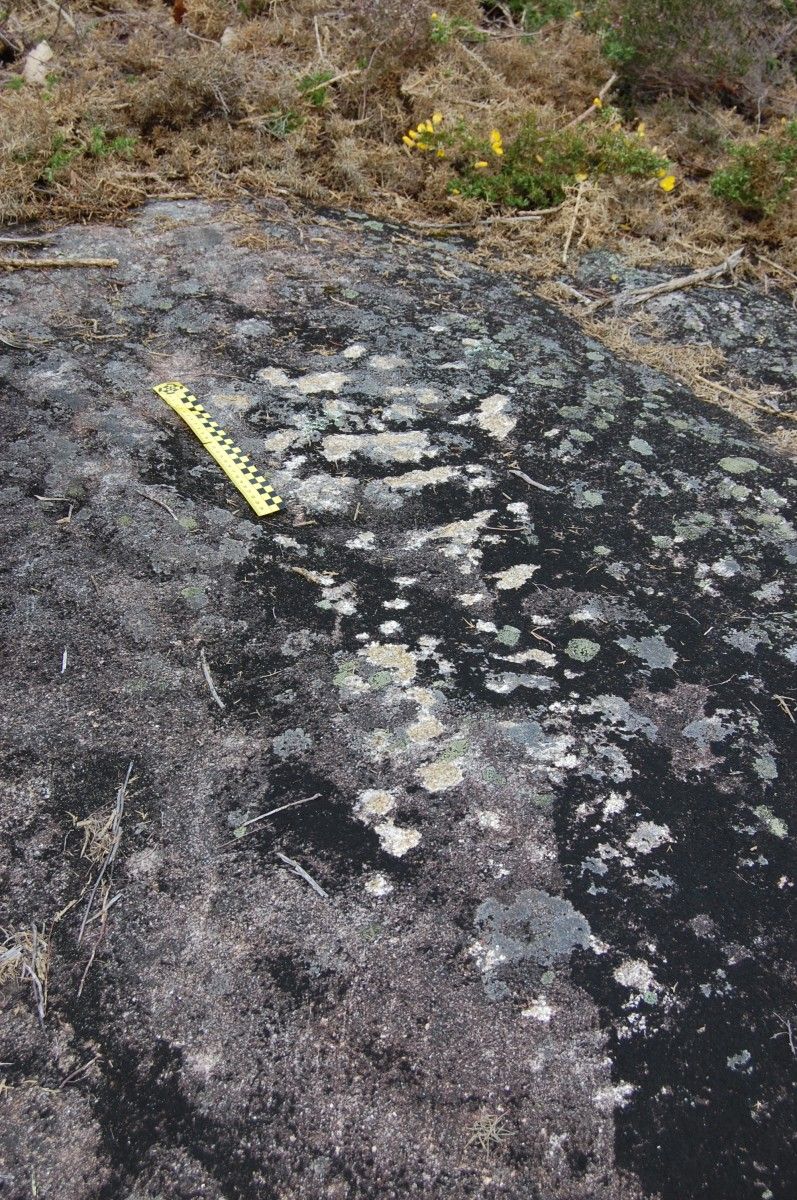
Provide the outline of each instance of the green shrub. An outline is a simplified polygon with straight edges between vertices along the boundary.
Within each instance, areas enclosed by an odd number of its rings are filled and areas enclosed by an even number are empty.
[[[565,20],[575,12],[577,7],[571,0],[510,0],[506,7],[515,16],[519,17],[523,29],[529,32],[534,32],[551,22]]]
[[[51,185],[62,171],[74,161],[82,157],[102,158],[114,155],[129,156],[135,144],[135,138],[122,136],[108,140],[107,134],[103,126],[95,125],[90,128],[87,138],[79,139],[60,131],[53,135],[50,148],[50,156],[42,171],[42,178]]]
[[[92,157],[106,157],[112,155],[118,155],[129,156],[135,144],[135,138],[127,136],[118,136],[109,140],[105,129],[99,125],[91,126],[88,141],[84,147],[84,153]]]
[[[649,95],[679,92],[695,97],[718,95],[734,99],[740,106],[753,107],[771,81],[788,69],[789,39],[782,36],[789,17],[787,2],[780,0],[764,5],[751,4],[749,0],[596,0],[592,6],[585,6],[585,18],[601,37],[604,55],[636,94]]]
[[[456,16],[449,16],[444,12],[431,12],[430,17],[430,41],[435,44],[444,45],[453,40],[458,40],[464,42],[482,42],[487,40],[486,35],[482,32],[469,20]]]
[[[265,115],[259,123],[259,127],[276,139],[283,140],[302,125],[304,119],[295,109],[284,109],[275,108]]]
[[[668,160],[648,148],[640,138],[628,134],[617,128],[610,109],[611,126],[601,122],[553,132],[540,130],[534,118],[529,118],[501,157],[497,158],[483,143],[472,146],[479,159],[463,167],[461,180],[453,184],[451,190],[466,196],[519,209],[545,208],[560,203],[564,198],[566,189],[576,183],[579,177],[610,176],[654,177],[666,169]]]
[[[728,146],[731,162],[712,176],[711,187],[714,194],[753,215],[769,215],[788,199],[797,182],[797,119],[783,125],[782,130],[775,134],[759,136],[754,142]]]
[[[64,134],[59,132],[53,136],[50,156],[42,172],[44,178],[48,183],[52,184],[57,176],[81,153],[80,149],[75,147],[69,147],[67,143],[68,139]]]
[[[302,78],[299,83],[300,94],[316,107],[323,107],[326,102],[329,90],[326,85],[336,76],[332,70],[321,70],[312,73]]]

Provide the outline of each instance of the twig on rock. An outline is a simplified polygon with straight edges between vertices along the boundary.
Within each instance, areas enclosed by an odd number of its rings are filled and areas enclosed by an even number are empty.
[[[118,259],[89,258],[85,259],[34,259],[12,258],[0,258],[0,268],[11,270],[34,269],[85,268],[112,268],[118,266]]]
[[[424,229],[455,229],[502,223],[513,224],[537,222],[545,215],[559,211],[562,206],[561,204],[550,208],[534,210],[520,214],[488,216],[463,222],[408,222],[413,228]]]
[[[609,297],[593,302],[590,307],[591,311],[610,304],[616,309],[643,303],[656,296],[669,293],[700,284],[734,269],[740,261],[744,253],[744,247],[740,247],[720,263],[665,282],[638,289],[629,289],[620,293],[613,297]]]
[[[328,898],[328,894],[307,871],[303,868],[298,863],[281,852],[276,852],[278,858],[293,870],[293,872],[303,879],[323,898]]]
[[[236,838],[243,836],[243,831],[248,827],[286,810],[299,806],[314,800],[320,798],[321,793],[316,793],[311,796],[279,806],[250,819],[237,826],[234,832]]]
[[[159,506],[169,513],[175,521],[179,523],[179,519],[171,507],[166,502],[155,496],[150,495],[143,491],[139,490],[136,494],[146,499]]]
[[[786,420],[797,421],[797,414],[783,411],[773,406],[760,403],[718,383],[697,375],[697,379],[700,383],[728,396],[737,401],[747,406],[770,415]]]
[[[203,674],[213,699],[221,709],[226,708],[225,703],[220,696],[214,684],[211,674],[204,648],[200,648],[200,663]]]
[[[29,245],[47,245],[52,243],[52,237],[12,237],[0,237],[0,245],[28,246]]]
[[[557,494],[561,489],[541,483],[533,479],[521,470],[513,468],[509,468],[509,472],[520,478],[529,485],[534,487],[542,491],[553,494]]]

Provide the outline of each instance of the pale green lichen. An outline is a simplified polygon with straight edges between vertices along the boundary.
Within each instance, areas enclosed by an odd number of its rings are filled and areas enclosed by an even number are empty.
[[[573,503],[576,508],[589,508],[602,506],[604,502],[603,494],[599,491],[586,489],[576,493]]]
[[[745,474],[757,470],[760,465],[757,461],[746,457],[740,457],[730,456],[722,458],[719,462],[719,467],[730,474],[736,475]]]
[[[393,644],[371,643],[364,652],[369,662],[376,666],[395,672],[398,679],[404,683],[412,682],[416,673],[416,661],[405,645]]]
[[[628,650],[647,664],[651,669],[668,669],[674,665],[678,657],[677,653],[670,648],[660,636],[649,636],[640,639],[625,637],[618,640],[618,644],[624,649]]]
[[[357,663],[353,660],[348,660],[342,664],[333,678],[333,683],[337,686],[342,686],[353,675],[357,673]]]
[[[455,763],[442,760],[421,767],[418,774],[424,788],[431,792],[437,792],[447,790],[456,786],[462,782],[464,778],[461,768]]]
[[[579,662],[589,662],[598,654],[601,648],[600,644],[585,638],[576,638],[570,640],[566,647],[566,653],[572,659]]]
[[[784,839],[788,834],[788,826],[786,822],[777,816],[769,806],[763,805],[759,805],[754,810],[756,815],[769,832],[780,839]]]
[[[534,573],[540,569],[539,565],[529,564],[517,564],[492,576],[496,581],[496,590],[513,590],[519,588],[531,578]]]
[[[778,777],[778,770],[775,760],[771,754],[761,754],[753,760],[753,769],[760,778],[767,781],[772,781]]]
[[[440,756],[440,761],[453,761],[462,758],[468,749],[468,744],[467,740],[463,738],[453,740],[443,751]]]
[[[508,415],[511,409],[511,405],[508,398],[499,394],[494,394],[482,400],[478,411],[475,416],[476,423],[483,429],[497,439],[504,439],[514,428],[518,419]]]

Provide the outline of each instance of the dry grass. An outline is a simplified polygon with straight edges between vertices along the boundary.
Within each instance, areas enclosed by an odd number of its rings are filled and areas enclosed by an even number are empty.
[[[585,109],[611,74],[598,37],[578,18],[552,21],[531,38],[520,37],[499,15],[481,40],[454,37],[442,44],[431,39],[431,0],[348,0],[336,7],[309,0],[188,0],[184,24],[176,25],[167,6],[142,0],[77,0],[65,9],[75,26],[34,0],[22,0],[5,25],[28,48],[45,38],[55,52],[48,86],[15,90],[23,59],[0,63],[0,222],[113,218],[148,198],[161,196],[248,197],[272,193],[335,205],[360,205],[376,216],[416,223],[477,221],[495,213],[485,203],[450,194],[451,162],[411,153],[401,144],[401,134],[436,110],[483,133],[498,126],[507,142],[530,113],[545,130],[559,130]],[[794,291],[797,282],[797,207],[794,203],[759,221],[747,220],[710,192],[709,175],[724,163],[727,139],[754,136],[758,122],[710,97],[701,103],[671,95],[636,104],[622,94],[621,120],[629,132],[644,120],[647,143],[671,160],[679,185],[667,196],[653,180],[601,177],[575,193],[539,222],[475,224],[476,256],[543,281],[563,277],[562,250],[569,235],[568,269],[576,267],[580,253],[599,247],[614,249],[632,264],[708,264],[744,244],[749,248],[747,273]],[[797,99],[797,84],[791,75],[767,95],[764,119],[773,121]],[[485,16],[474,0],[454,0],[440,9],[477,27]],[[331,80],[320,95],[312,87],[323,71]],[[614,336],[605,321],[594,331],[605,340]],[[134,139],[123,151],[113,151],[117,139]],[[642,354],[637,342],[622,349]],[[670,348],[661,357],[672,368]],[[684,374],[694,384],[698,370]]]
[[[81,832],[83,839],[79,856],[86,859],[92,864],[100,864],[113,849],[115,841],[115,821],[116,811],[114,805],[79,820],[71,813],[74,828]]]
[[[48,949],[47,943],[34,927],[22,929],[7,935],[0,949],[0,985],[9,981],[23,978],[27,968],[33,969],[39,979],[45,979]]]
[[[44,935],[35,924],[27,928],[20,929],[6,936],[0,948],[0,986],[9,982],[29,980],[33,991],[34,1005],[41,1022],[44,1018],[47,1001],[47,981],[49,962],[49,947]]]

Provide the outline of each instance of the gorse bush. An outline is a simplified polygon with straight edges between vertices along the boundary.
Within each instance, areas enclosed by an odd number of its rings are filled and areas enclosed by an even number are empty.
[[[430,39],[433,44],[444,45],[453,40],[458,40],[466,42],[482,42],[486,40],[486,35],[475,27],[472,21],[457,16],[451,17],[444,13],[435,11],[430,14]]]
[[[450,193],[522,210],[548,207],[562,202],[569,187],[588,178],[626,176],[657,179],[666,192],[674,187],[675,177],[667,174],[668,160],[645,144],[643,127],[633,134],[623,131],[617,110],[596,100],[601,112],[597,121],[555,131],[542,131],[534,115],[527,118],[517,134],[506,146],[499,130],[493,129],[486,138],[475,134],[461,121],[449,129],[439,111],[403,136],[403,140],[408,149],[448,159],[455,174],[449,185]]]
[[[732,161],[729,165],[712,175],[711,186],[714,195],[730,202],[751,215],[770,215],[788,199],[797,184],[797,119],[784,124],[781,130],[774,134],[761,136],[753,142],[727,147]]]
[[[577,9],[577,5],[570,0],[509,0],[507,8],[520,22],[524,30],[532,32],[542,28],[552,21],[564,20],[572,16]]]

